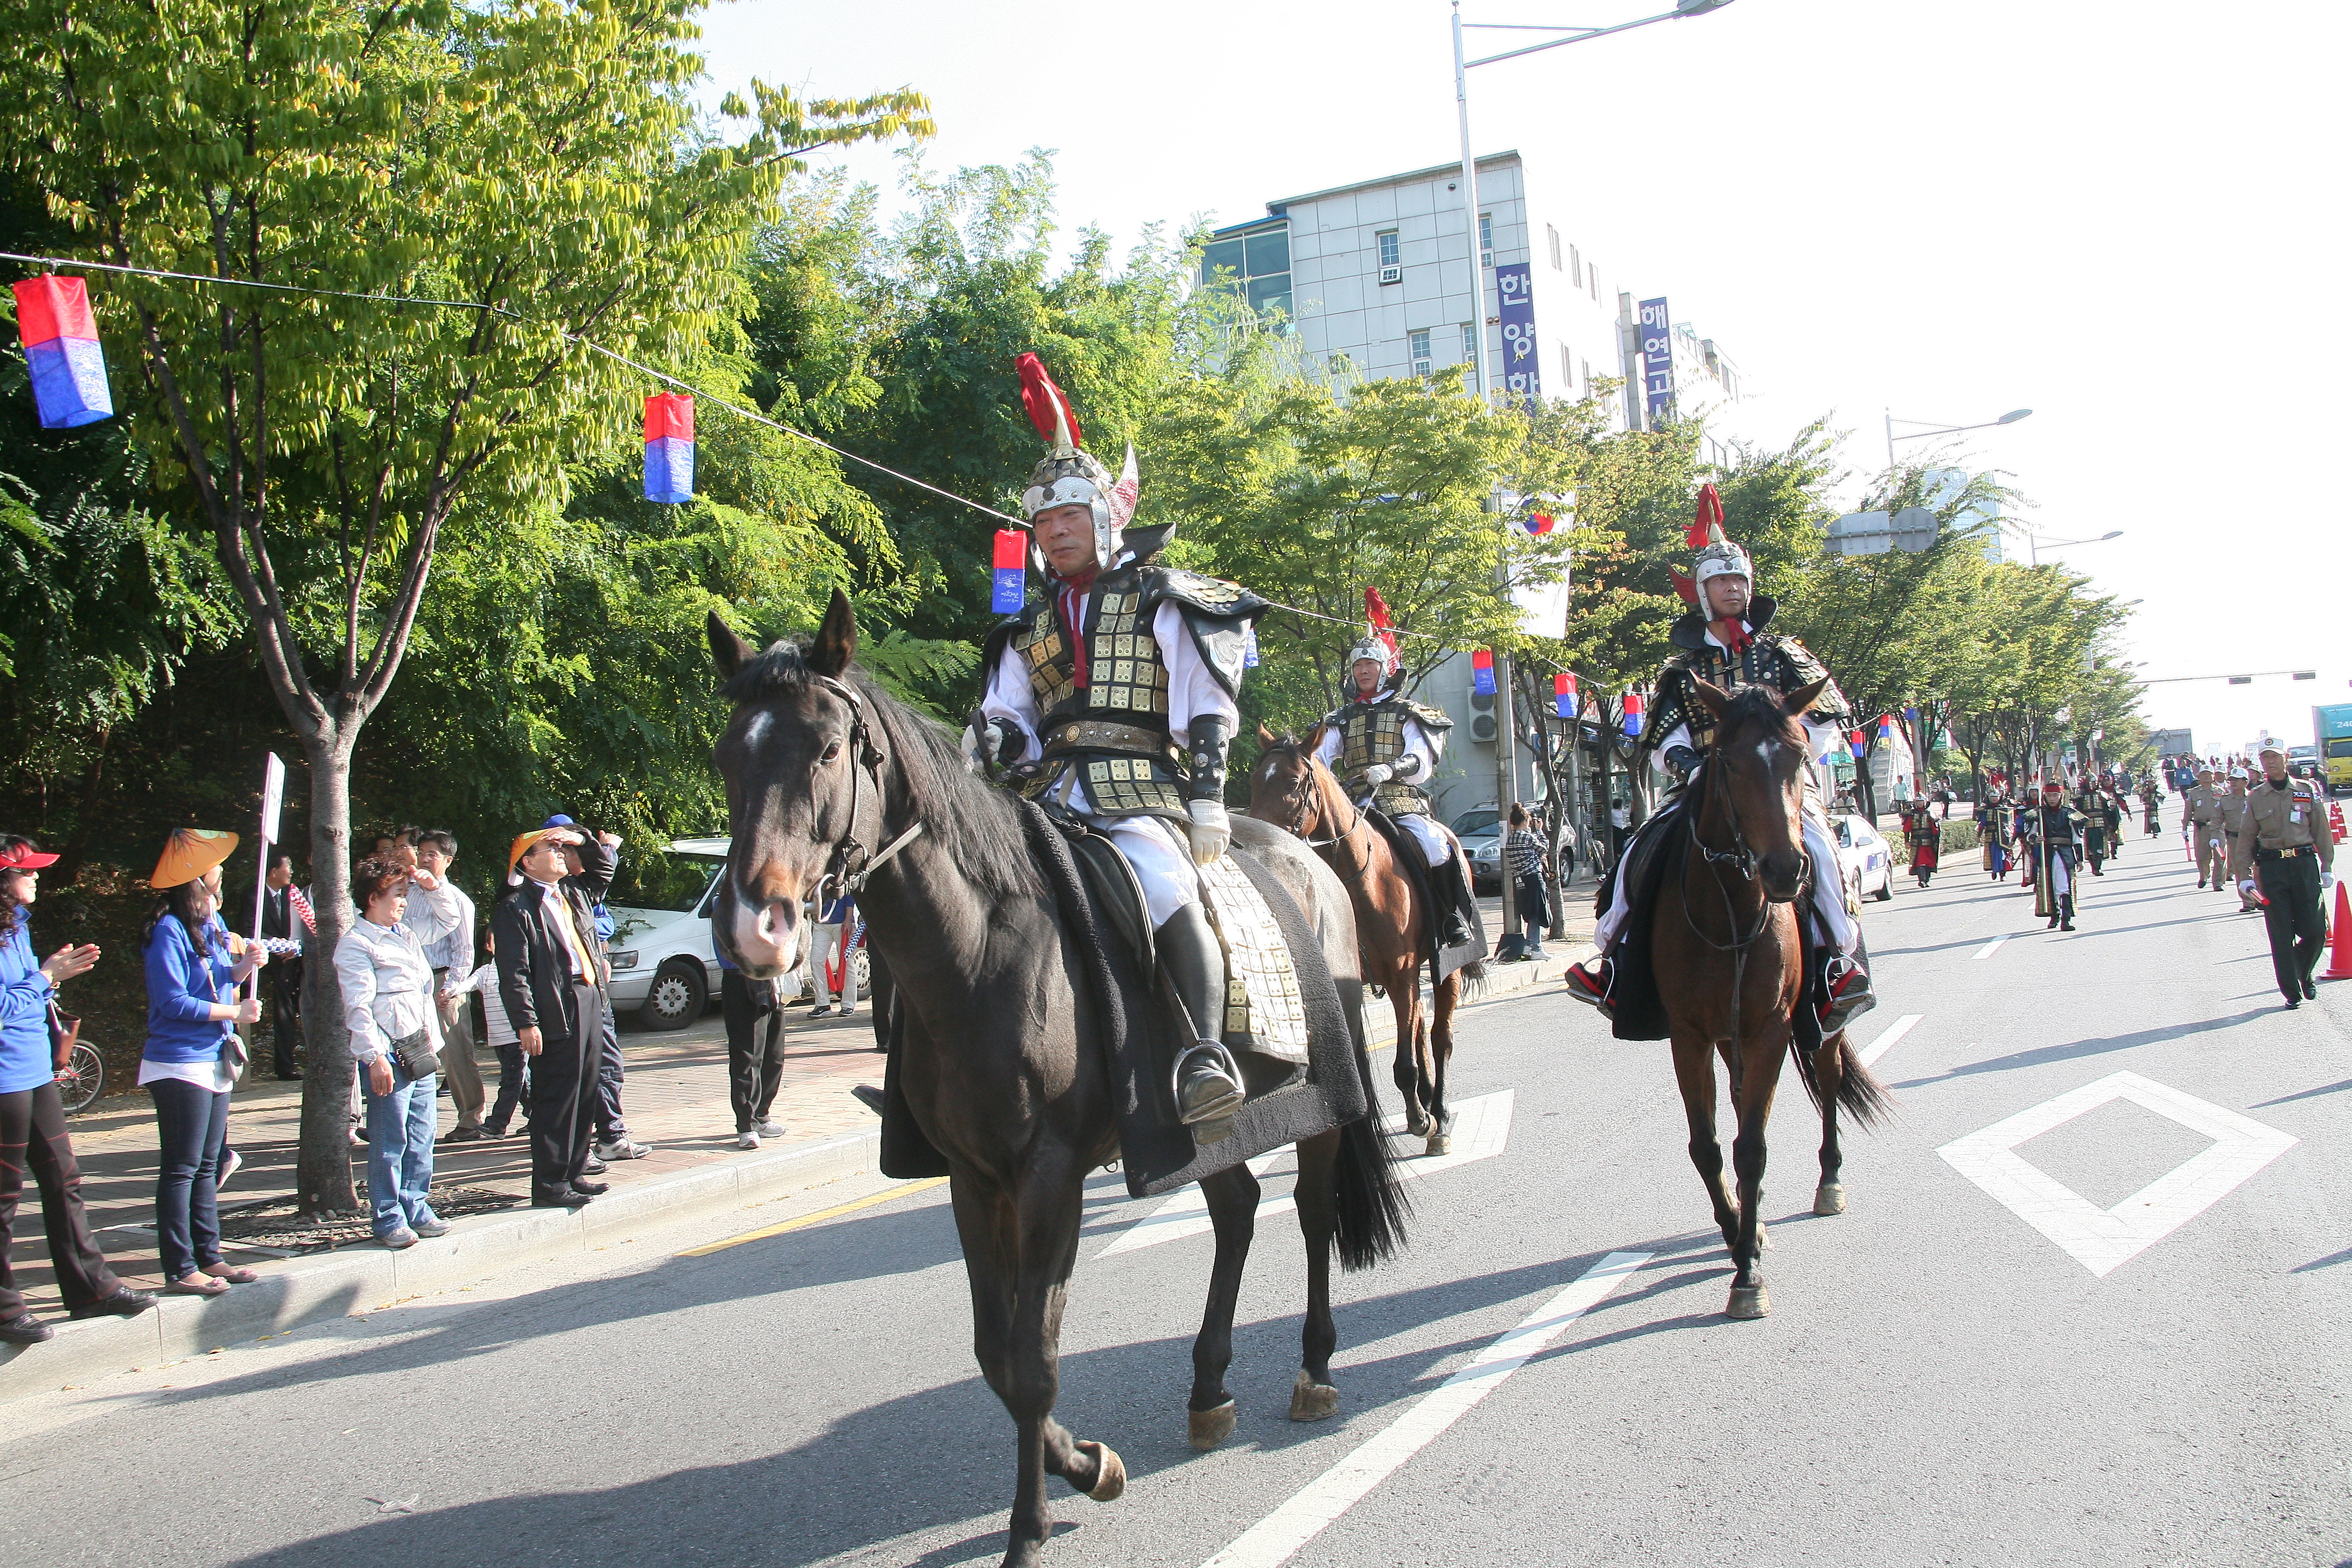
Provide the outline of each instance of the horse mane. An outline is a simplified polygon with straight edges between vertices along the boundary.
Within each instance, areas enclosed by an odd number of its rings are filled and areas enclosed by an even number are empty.
[[[996,898],[1044,897],[1046,890],[1026,841],[1020,817],[1006,792],[980,779],[969,770],[954,731],[902,703],[853,663],[841,678],[862,699],[868,720],[881,731],[899,765],[902,784],[925,837],[940,844],[961,873]],[[801,645],[781,639],[738,670],[720,689],[720,695],[739,705],[795,695],[809,689],[819,678],[806,666]]]
[[[1784,709],[1783,694],[1769,686],[1750,684],[1736,687],[1714,732],[1718,745],[1752,721],[1788,738],[1794,731],[1795,721]]]

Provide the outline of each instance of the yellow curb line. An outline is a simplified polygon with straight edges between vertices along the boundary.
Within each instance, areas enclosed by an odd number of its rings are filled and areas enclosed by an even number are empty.
[[[744,1244],[792,1232],[836,1216],[864,1209],[899,1197],[942,1184],[950,1178],[938,1177],[898,1184],[885,1190],[800,1217],[680,1252],[677,1257],[689,1258],[707,1256]]]

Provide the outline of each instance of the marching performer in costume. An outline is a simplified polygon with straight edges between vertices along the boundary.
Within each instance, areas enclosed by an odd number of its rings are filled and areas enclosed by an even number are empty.
[[[1031,559],[1046,590],[992,632],[984,649],[991,681],[969,735],[975,759],[991,777],[1010,773],[1032,799],[1084,818],[1108,837],[1138,875],[1154,927],[1157,958],[1187,1011],[1196,1040],[1175,1064],[1175,1094],[1181,1120],[1197,1128],[1227,1121],[1245,1098],[1239,1064],[1220,1037],[1228,1007],[1225,953],[1202,906],[1195,869],[1222,857],[1232,836],[1223,796],[1247,632],[1269,606],[1238,584],[1156,564],[1165,530],[1129,529],[1140,489],[1131,447],[1120,477],[1077,447],[1079,430],[1064,396],[1033,353],[1019,359],[1024,405],[1049,446],[1022,499],[1031,528]]]
[[[2209,880],[2219,889],[2226,873],[2227,849],[2221,830],[2220,794],[2212,768],[2200,764],[2196,773],[2196,784],[2186,795],[2184,814],[2186,833],[2190,837],[2200,878],[2198,889],[2206,888]]]
[[[1431,801],[1422,786],[1433,779],[1453,721],[1442,712],[1407,700],[1402,690],[1402,666],[1385,604],[1376,589],[1366,589],[1367,635],[1349,653],[1347,682],[1349,700],[1322,720],[1323,738],[1316,752],[1360,807],[1375,807],[1412,837],[1425,859],[1439,915],[1438,946],[1450,949],[1481,939],[1470,918],[1475,906],[1458,844],[1430,817]]]
[[[1824,684],[1803,720],[1811,757],[1817,760],[1843,742],[1842,731],[1852,718],[1846,700],[1827,670],[1796,638],[1768,630],[1776,602],[1753,593],[1754,570],[1746,551],[1722,535],[1720,505],[1711,486],[1704,486],[1691,542],[1697,550],[1692,576],[1675,574],[1675,587],[1693,608],[1678,618],[1669,636],[1675,647],[1657,682],[1657,700],[1642,745],[1673,781],[1673,795],[1642,829],[1643,838],[1654,834],[1683,807],[1716,721],[1693,694],[1690,680],[1698,677],[1727,691],[1742,685],[1762,685],[1787,695],[1818,680]],[[1861,957],[1861,930],[1846,902],[1846,879],[1822,805],[1818,766],[1806,769],[1801,827],[1811,865],[1811,909],[1822,958],[1817,982],[1823,1033],[1832,1034],[1875,1003]],[[1565,979],[1569,994],[1611,1013],[1615,947],[1631,910],[1622,868],[1634,858],[1630,844],[1612,876],[1609,903],[1594,931],[1601,955],[1591,970],[1572,966]]]
[[[1916,879],[1923,889],[1929,886],[1932,875],[1939,864],[1941,825],[1935,819],[1930,804],[1922,799],[1915,804],[1905,815],[1906,838],[1911,851],[1911,864]]]
[[[2074,880],[2083,857],[2087,819],[2068,805],[2063,781],[2052,778],[2043,784],[2041,803],[2024,813],[2021,830],[2033,873],[2036,914],[2047,918],[2047,929],[2074,930]]]

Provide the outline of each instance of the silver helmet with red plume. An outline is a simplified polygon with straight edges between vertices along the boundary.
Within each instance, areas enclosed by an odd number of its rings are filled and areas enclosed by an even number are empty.
[[[1139,481],[1133,446],[1129,446],[1122,472],[1115,479],[1106,466],[1078,446],[1083,434],[1065,395],[1034,353],[1024,353],[1017,360],[1024,405],[1033,423],[1048,443],[1046,453],[1034,468],[1023,497],[1023,515],[1033,523],[1042,512],[1070,505],[1087,506],[1091,511],[1096,545],[1096,570],[1107,570],[1116,563],[1123,547],[1123,536],[1139,499]],[[1046,566],[1033,537],[1032,553],[1041,572]]]

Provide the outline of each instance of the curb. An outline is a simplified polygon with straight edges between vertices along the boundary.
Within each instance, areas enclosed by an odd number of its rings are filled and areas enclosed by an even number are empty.
[[[52,1321],[56,1337],[40,1346],[0,1347],[0,1402],[190,1357],[488,1275],[501,1268],[577,1254],[647,1226],[743,1206],[829,1180],[878,1169],[879,1126],[874,1130],[683,1172],[611,1193],[580,1210],[514,1210],[455,1221],[449,1236],[398,1252],[361,1246],[292,1263],[217,1298],[160,1297],[154,1308],[136,1318]],[[1555,984],[1578,952],[1535,963],[1493,965],[1486,986],[1465,1006]],[[1378,1050],[1394,1045],[1393,1016],[1384,1002],[1367,998],[1367,1045]]]

